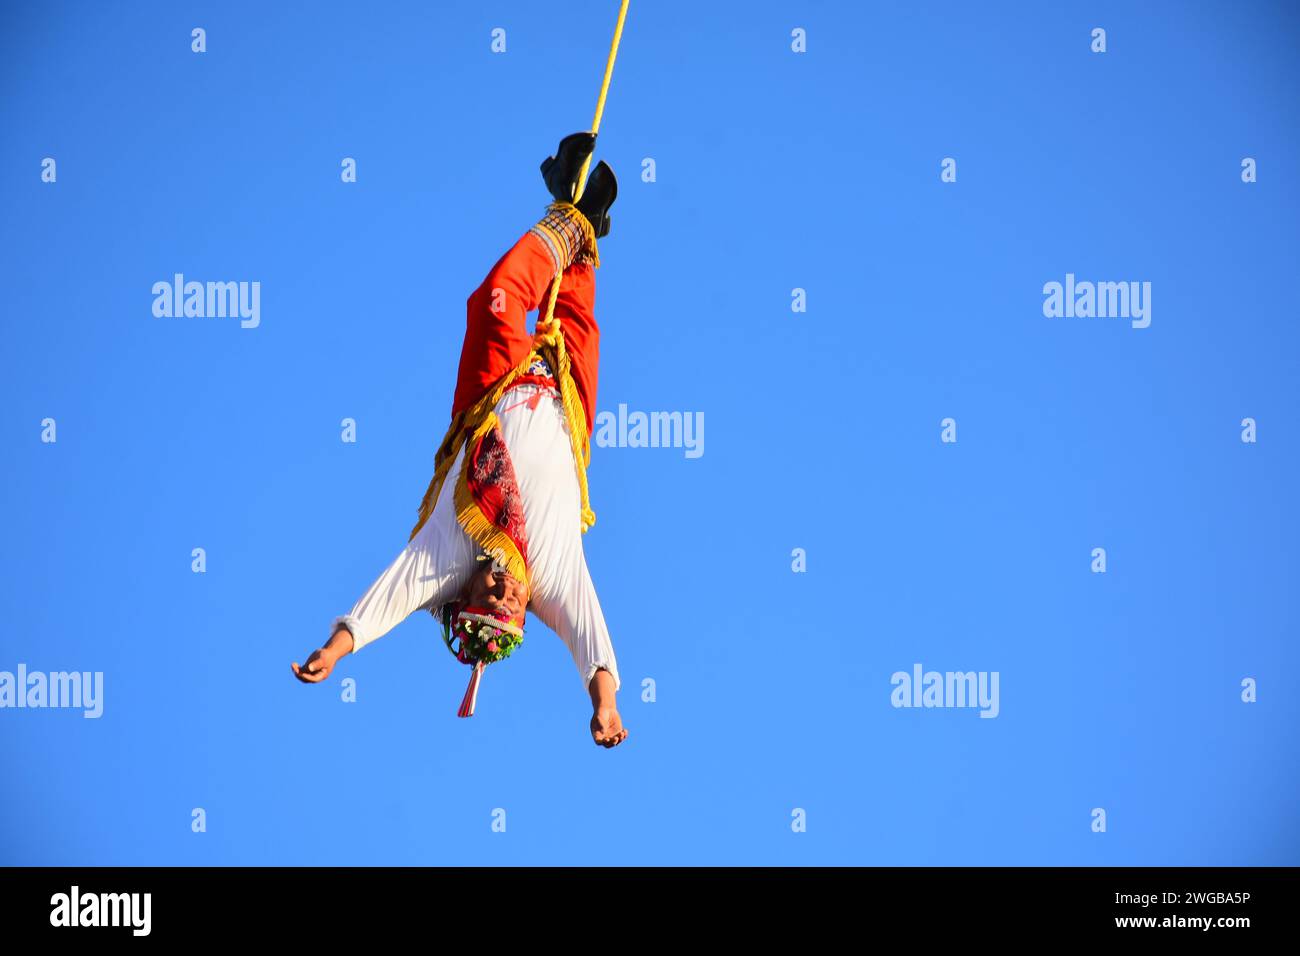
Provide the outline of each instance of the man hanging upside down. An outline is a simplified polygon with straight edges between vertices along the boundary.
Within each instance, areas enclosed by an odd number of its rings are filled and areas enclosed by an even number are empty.
[[[581,535],[594,520],[586,502],[585,468],[595,408],[599,331],[593,314],[597,239],[609,232],[609,209],[618,193],[615,177],[606,162],[597,164],[575,205],[581,173],[594,149],[595,134],[577,133],[563,139],[555,155],[542,164],[543,178],[554,199],[545,217],[511,246],[468,300],[467,322],[449,430],[435,459],[435,471],[409,543],[348,612],[336,619],[330,640],[292,671],[305,684],[324,681],[340,658],[378,639],[416,610],[429,610],[441,620],[446,644],[460,660],[474,668],[459,715],[472,716],[483,666],[507,657],[522,640],[525,612],[529,609],[567,643],[595,710],[589,726],[596,744],[613,748],[628,737],[615,706],[620,680],[610,637],[585,560]],[[555,275],[562,275],[551,324],[530,337],[526,330],[526,313],[545,310]]]

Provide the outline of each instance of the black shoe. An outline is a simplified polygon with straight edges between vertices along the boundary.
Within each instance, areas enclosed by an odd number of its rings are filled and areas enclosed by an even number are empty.
[[[586,131],[567,135],[560,143],[555,156],[549,157],[543,161],[540,168],[547,188],[556,201],[572,202],[577,188],[577,180],[584,164],[594,152],[596,134]]]
[[[594,227],[596,238],[604,237],[610,230],[610,217],[608,212],[617,196],[617,182],[613,169],[602,159],[588,177],[583,193],[576,206]]]

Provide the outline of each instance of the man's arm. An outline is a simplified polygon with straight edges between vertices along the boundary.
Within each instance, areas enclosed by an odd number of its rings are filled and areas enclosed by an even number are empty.
[[[560,566],[563,572],[553,577],[547,575],[544,585],[534,592],[530,606],[534,613],[566,643],[592,702],[591,732],[596,743],[608,747],[616,746],[628,736],[617,710],[616,693],[621,684],[616,659],[597,594],[586,564],[578,531],[574,529],[569,551]]]
[[[609,671],[600,668],[595,674],[589,684],[589,691],[593,707],[591,726],[593,738],[597,744],[607,747],[618,746],[628,735],[628,731],[622,725],[616,704],[616,681]]]
[[[322,648],[313,652],[304,666],[291,665],[295,676],[307,683],[324,681],[340,658],[383,636],[416,610],[440,606],[458,595],[474,566],[475,548],[456,522],[452,506],[452,484],[460,463],[454,463],[448,482],[441,491],[438,505],[421,530],[378,577],[347,614],[336,618],[330,638]]]

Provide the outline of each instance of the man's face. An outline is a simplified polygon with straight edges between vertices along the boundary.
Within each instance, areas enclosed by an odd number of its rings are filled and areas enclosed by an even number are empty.
[[[489,561],[483,561],[470,579],[466,591],[466,604],[492,609],[505,609],[514,621],[522,624],[529,597],[527,587]]]

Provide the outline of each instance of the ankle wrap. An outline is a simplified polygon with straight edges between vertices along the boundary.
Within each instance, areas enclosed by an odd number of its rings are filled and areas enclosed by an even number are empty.
[[[589,263],[594,267],[599,265],[594,228],[582,213],[572,203],[556,202],[548,206],[546,216],[531,228],[530,232],[538,236],[547,248],[558,272],[562,272],[575,262]]]

